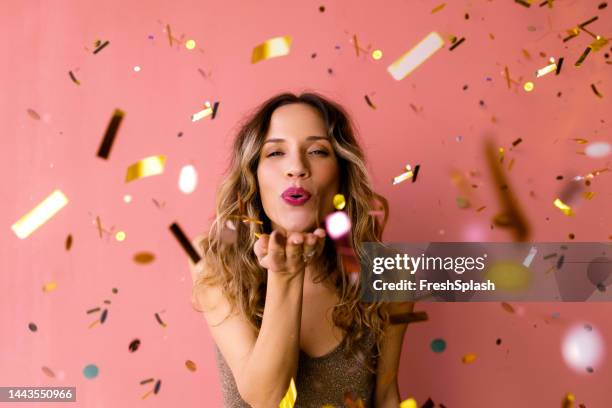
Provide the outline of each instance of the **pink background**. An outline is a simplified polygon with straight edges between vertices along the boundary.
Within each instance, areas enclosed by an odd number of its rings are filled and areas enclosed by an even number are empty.
[[[278,91],[313,89],[345,104],[357,123],[377,190],[390,200],[391,216],[385,236],[386,241],[510,241],[510,231],[489,227],[500,207],[483,156],[482,134],[492,134],[514,164],[508,176],[532,228],[532,241],[566,241],[572,232],[576,241],[611,242],[611,172],[603,173],[592,181],[593,200],[576,199],[574,217],[566,217],[552,204],[568,179],[610,166],[610,157],[596,159],[575,153],[585,149],[571,138],[610,142],[611,81],[610,48],[590,53],[580,69],[572,66],[593,39],[585,33],[563,44],[567,30],[594,16],[600,19],[586,28],[602,36],[610,36],[611,7],[598,11],[599,1],[554,1],[554,7],[525,7],[510,1],[454,1],[433,15],[437,0],[369,2],[311,1],[137,1],[4,0],[0,12],[1,79],[0,118],[2,123],[0,265],[0,386],[76,386],[79,407],[138,406],[222,406],[210,334],[201,316],[190,308],[191,281],[186,256],[167,227],[176,220],[190,238],[206,229],[236,123],[249,109]],[[591,374],[573,372],[563,361],[560,350],[562,335],[572,323],[587,322],[602,332],[608,350],[612,339],[611,304],[514,304],[520,313],[510,314],[497,304],[417,304],[417,309],[428,311],[430,321],[408,326],[399,373],[401,398],[415,397],[420,405],[429,397],[449,407],[558,407],[567,391],[588,408],[612,406],[610,356]],[[385,68],[432,31],[467,39],[452,52],[447,45],[401,82],[393,79]],[[58,187],[71,200],[63,210],[25,240],[18,239],[9,227]],[[291,34],[294,42],[289,56],[251,64],[251,49],[268,38]],[[142,158],[159,153],[167,156],[165,174],[125,184],[126,167]],[[107,161],[95,156],[114,108],[127,112]],[[200,177],[196,192],[187,196],[178,189],[179,170],[186,164],[194,165]],[[458,208],[456,198],[463,195],[451,180],[450,171],[460,171],[472,187],[471,208]],[[220,102],[218,117],[192,123],[190,118],[207,100]],[[561,74],[535,78],[534,71],[547,65],[550,56],[565,58]],[[421,166],[416,183],[390,184],[408,163]],[[190,51],[178,42],[171,47],[163,27],[168,23],[176,40],[195,39],[198,47]],[[123,243],[106,233],[101,240],[94,221],[99,216],[105,229],[127,233]],[[142,250],[156,254],[155,262],[147,265],[134,264],[132,256]],[[87,328],[99,315],[85,312],[95,307],[109,308],[106,323]],[[140,400],[153,384],[139,385],[146,378],[162,379],[161,392]],[[354,33],[363,49],[384,51],[380,61],[361,51],[358,57],[351,40]],[[448,349],[438,354],[430,351],[431,340],[444,337]],[[96,379],[84,378],[83,367],[95,363],[101,371]],[[466,366],[460,359],[467,352],[477,353],[477,361]],[[93,56],[96,40],[111,41],[106,48]],[[506,65],[516,83],[509,90],[503,72]],[[137,337],[142,343],[137,352],[129,353],[128,344]],[[54,280],[57,290],[44,294],[42,285]],[[68,233],[75,239],[70,252],[63,247]],[[198,364],[196,373],[185,368],[187,358]],[[536,89],[526,93],[521,84],[533,80]],[[55,379],[43,374],[42,365],[55,371]],[[165,329],[155,321],[156,311],[168,325]],[[82,85],[73,84],[67,72],[72,70]],[[589,87],[593,82],[604,97],[599,99]],[[377,105],[376,111],[365,104],[365,94]],[[38,112],[40,121],[29,116],[28,108]],[[512,142],[520,137],[524,141],[511,151]],[[37,323],[38,332],[28,330],[29,322]],[[123,201],[125,193],[133,197],[131,204]]]

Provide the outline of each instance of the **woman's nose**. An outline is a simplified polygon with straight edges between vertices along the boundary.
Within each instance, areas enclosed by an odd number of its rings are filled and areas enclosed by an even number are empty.
[[[306,177],[309,173],[307,167],[301,158],[296,158],[289,164],[285,174],[289,177]]]

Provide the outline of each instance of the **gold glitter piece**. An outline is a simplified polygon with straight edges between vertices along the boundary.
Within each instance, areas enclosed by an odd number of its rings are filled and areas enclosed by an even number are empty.
[[[297,390],[293,378],[291,378],[290,384],[288,389],[284,397],[281,401],[279,405],[279,408],[293,408],[296,400],[297,398]]]
[[[251,62],[253,64],[265,60],[277,57],[285,56],[289,54],[292,41],[292,36],[282,36],[280,37],[276,37],[269,39],[253,48]]]
[[[187,49],[192,50],[196,47],[196,42],[194,40],[190,39],[191,40],[186,41],[185,46]]]
[[[534,89],[534,85],[533,82],[526,82],[524,85],[524,90],[528,92],[530,92]]]
[[[575,138],[571,140],[575,141],[580,144],[584,144],[588,143],[588,140],[585,139]]]
[[[122,231],[118,231],[115,236],[116,240],[122,242],[120,241],[124,241],[126,237],[126,234]]]
[[[333,198],[333,203],[334,207],[338,210],[341,210],[345,208],[346,202],[344,195],[340,194],[336,194]]]
[[[438,33],[432,32],[422,40],[414,47],[403,55],[390,65],[387,69],[394,79],[399,81],[403,79],[437,51],[444,46],[444,40]]]
[[[596,40],[592,42],[589,46],[592,50],[592,51],[596,52],[600,50],[607,45],[609,41],[607,38],[603,37],[597,36]]]
[[[185,365],[190,371],[195,372],[197,370],[197,366],[196,365],[193,361],[189,360],[186,360]]]
[[[43,292],[45,292],[47,293],[52,291],[56,289],[57,285],[56,282],[51,281],[51,282],[46,283],[43,287]]]
[[[583,197],[587,200],[591,200],[594,197],[595,193],[595,192],[590,191],[586,191],[583,193]]]
[[[408,398],[400,403],[399,408],[418,408],[418,406],[416,400],[413,398]]]
[[[562,404],[562,408],[574,408],[574,404],[575,398],[573,394],[571,393],[567,393],[564,397]]]
[[[571,207],[564,203],[561,199],[557,198],[554,202],[554,205],[558,208],[567,216],[572,216],[573,214]]]
[[[381,59],[383,55],[382,51],[377,49],[372,52],[372,58],[375,60],[379,60]]]
[[[431,14],[433,14],[443,9],[446,5],[446,3],[443,3],[437,6],[433,9],[432,8]]]
[[[255,232],[254,235],[257,236],[255,237],[259,239],[263,234]]]
[[[166,155],[155,155],[157,156],[152,156],[142,159],[135,163],[130,166],[127,170],[125,181],[127,183],[139,179],[151,176],[158,175],[163,173],[166,159]]]
[[[477,356],[476,355],[475,353],[468,353],[462,357],[462,362],[466,364],[467,364],[471,363],[475,361]]]
[[[148,252],[139,252],[141,253],[136,253],[133,257],[134,262],[142,264],[147,264],[153,262],[155,258],[155,254]]]
[[[57,189],[52,193],[33,209],[23,216],[10,227],[20,239],[24,239],[44,224],[69,203],[67,197],[58,189]]]

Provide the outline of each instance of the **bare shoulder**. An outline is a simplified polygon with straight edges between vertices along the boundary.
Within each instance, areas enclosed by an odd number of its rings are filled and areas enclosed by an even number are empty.
[[[241,369],[247,361],[257,339],[257,333],[251,326],[247,318],[240,312],[238,307],[232,307],[221,286],[216,284],[206,284],[200,277],[218,273],[212,266],[208,265],[203,254],[201,242],[207,238],[203,235],[198,235],[191,243],[202,258],[196,265],[190,259],[189,264],[193,280],[193,300],[203,315],[210,331],[212,337],[235,377],[238,388],[242,389]]]

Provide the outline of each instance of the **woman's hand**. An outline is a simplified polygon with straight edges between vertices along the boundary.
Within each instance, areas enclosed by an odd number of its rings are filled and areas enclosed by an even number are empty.
[[[325,229],[318,228],[312,233],[291,232],[287,238],[281,232],[274,230],[270,235],[262,234],[256,242],[254,246],[254,251],[261,266],[270,272],[282,274],[292,277],[304,271],[307,264],[321,255],[323,251],[325,240]]]

